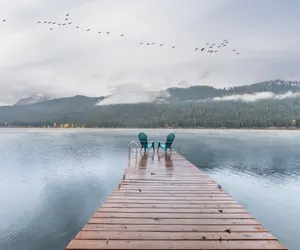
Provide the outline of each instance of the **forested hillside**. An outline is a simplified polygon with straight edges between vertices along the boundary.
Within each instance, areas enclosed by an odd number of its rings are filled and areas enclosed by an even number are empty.
[[[281,100],[271,99],[252,102],[234,101],[215,101],[211,98],[230,94],[238,94],[262,92],[285,93],[289,91],[295,92],[300,91],[300,86],[298,82],[282,82],[274,81],[255,84],[247,86],[242,86],[225,89],[217,89],[212,87],[202,86],[196,86],[184,89],[176,88],[169,89],[170,95],[165,103],[155,103],[123,104],[103,106],[97,106],[96,104],[106,97],[93,97],[77,96],[68,98],[54,99],[40,103],[22,106],[14,106],[0,107],[0,125],[5,126],[51,126],[55,123],[60,124],[79,124],[88,127],[166,127],[170,126],[183,128],[188,127],[208,127],[216,128],[220,127],[237,128],[273,127],[293,127],[292,120],[299,121],[296,125],[300,125],[300,98],[289,98]]]

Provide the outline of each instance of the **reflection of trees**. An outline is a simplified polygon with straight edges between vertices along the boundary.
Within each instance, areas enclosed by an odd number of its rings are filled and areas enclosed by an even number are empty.
[[[38,250],[42,249],[47,250],[62,250],[84,225],[87,221],[109,194],[115,186],[112,186],[110,191],[105,189],[96,177],[89,176],[84,179],[70,180],[57,180],[50,183],[46,186],[42,195],[42,201],[39,207],[37,207],[35,218],[31,220],[29,224],[22,229],[21,224],[18,232],[2,232],[2,239],[10,239],[5,242],[0,243],[1,249],[6,250]]]

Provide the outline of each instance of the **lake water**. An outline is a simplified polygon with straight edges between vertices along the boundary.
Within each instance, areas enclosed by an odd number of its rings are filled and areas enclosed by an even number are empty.
[[[137,130],[64,130],[0,129],[0,250],[62,250],[77,233],[118,184],[127,165],[127,145],[130,140],[136,140]],[[174,148],[194,164],[205,171],[250,212],[286,246],[291,250],[300,250],[300,215],[300,131],[193,130],[175,131],[176,137]],[[163,140],[169,131],[165,130],[146,130],[150,140]]]

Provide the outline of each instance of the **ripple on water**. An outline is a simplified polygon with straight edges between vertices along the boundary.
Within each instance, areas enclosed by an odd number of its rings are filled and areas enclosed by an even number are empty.
[[[0,201],[6,206],[0,206],[0,249],[6,250],[63,250],[66,245],[76,234],[100,205],[117,185],[127,164],[127,142],[135,139],[139,131],[133,130],[126,131],[122,130],[78,130],[76,134],[73,130],[4,130],[0,130],[0,188],[6,192],[0,192]],[[220,184],[291,250],[296,250],[300,244],[298,233],[300,201],[298,197],[300,190],[300,133],[296,132],[233,131],[213,130],[188,130],[184,132],[176,131],[176,140],[174,146],[190,161],[205,171]],[[168,130],[147,130],[150,139],[164,140]]]

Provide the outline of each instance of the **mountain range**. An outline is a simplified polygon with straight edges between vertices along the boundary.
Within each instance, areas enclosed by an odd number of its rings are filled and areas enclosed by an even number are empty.
[[[40,94],[24,99],[19,100],[15,105],[0,107],[0,124],[26,126],[51,126],[54,122],[59,123],[82,124],[93,127],[162,127],[166,126],[185,127],[250,127],[289,126],[292,119],[300,119],[300,102],[298,96],[300,92],[300,81],[291,81],[275,80],[221,89],[208,86],[194,86],[186,88],[170,88],[164,91],[167,95],[157,95],[155,99],[150,102],[133,104],[123,104],[99,106],[103,100],[107,100],[111,96],[88,97],[79,95],[72,97],[52,99],[48,95]],[[253,97],[250,102],[242,99],[249,96]]]
[[[47,101],[53,99],[49,96],[44,94],[38,93],[37,93],[33,95],[32,96],[20,99],[18,102],[13,105],[17,105],[15,106],[19,105],[27,105],[39,103]]]

